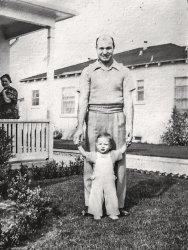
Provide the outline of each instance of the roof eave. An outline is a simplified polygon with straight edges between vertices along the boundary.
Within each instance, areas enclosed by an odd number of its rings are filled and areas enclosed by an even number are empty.
[[[148,62],[137,64],[125,65],[126,67],[134,69],[135,68],[148,66],[153,65],[172,63],[181,62],[186,61],[184,62],[188,63],[188,59],[186,58],[181,58],[179,59],[169,60],[165,60],[152,62]],[[83,70],[78,70],[78,71],[65,72],[61,74],[55,75],[54,74],[54,79],[58,79],[63,77],[63,76],[76,74],[80,74],[82,71]],[[30,79],[23,79],[19,81],[24,83],[28,82],[33,82],[43,80],[47,80],[47,77],[45,76],[43,77],[36,78]]]

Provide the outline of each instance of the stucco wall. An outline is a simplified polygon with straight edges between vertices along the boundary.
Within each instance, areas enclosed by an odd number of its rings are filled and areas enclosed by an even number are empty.
[[[0,27],[0,76],[6,73],[9,73],[9,59],[10,55],[9,42],[8,40],[5,40],[3,33]],[[1,90],[1,86],[0,88]]]
[[[142,137],[142,142],[155,143],[160,143],[160,137],[164,131],[171,114],[174,104],[174,97],[175,77],[188,76],[188,64],[182,63],[180,64],[171,64],[159,66],[151,66],[147,68],[143,67],[132,70],[133,73],[136,80],[144,80],[144,101],[140,102],[136,101],[135,104],[134,131],[134,136],[138,136]],[[55,80],[50,83],[46,81],[42,81],[30,83],[24,83],[22,90],[25,97],[25,102],[27,105],[24,104],[25,109],[27,109],[27,118],[38,119],[46,118],[48,108],[50,111],[50,117],[55,125],[55,127],[64,131],[64,138],[70,138],[76,127],[77,122],[76,115],[70,116],[62,116],[61,113],[62,88],[70,86],[75,87],[75,96],[78,87],[79,77],[68,77]],[[31,107],[31,92],[35,89],[39,89],[41,94],[40,99],[41,103],[40,107],[35,108]]]
[[[46,119],[47,117],[47,94],[48,94],[46,90],[47,90],[46,85],[47,87],[47,82],[45,81],[40,81],[38,82],[25,83],[20,84],[20,97],[24,98],[24,99],[20,104],[20,114],[22,119],[34,120],[37,119]],[[40,105],[35,107],[36,106],[32,106],[32,91],[34,90],[39,90],[40,96]]]
[[[21,96],[24,97],[24,101],[21,103],[20,108],[21,115],[23,119],[43,119],[50,118],[55,126],[55,129],[62,130],[64,138],[70,138],[72,134],[76,127],[77,121],[76,115],[67,115],[61,116],[62,88],[65,87],[74,87],[75,96],[78,96],[76,91],[78,87],[79,77],[69,77],[65,78],[57,79],[51,82],[47,81],[42,81],[26,83],[21,84],[20,88],[22,92]],[[32,98],[32,90],[39,90],[40,94],[40,105],[35,107],[31,106]],[[76,102],[77,104],[77,97]],[[48,115],[46,115],[49,114],[49,118]]]
[[[173,64],[163,65],[159,67],[155,66],[147,68],[142,68],[134,70],[135,78],[138,80],[144,79],[145,99],[142,104],[137,102],[135,104],[134,134],[134,136],[142,136],[142,142],[155,143],[160,143],[160,137],[164,131],[170,117],[174,104],[175,77],[188,76],[188,65],[184,63],[185,64]]]

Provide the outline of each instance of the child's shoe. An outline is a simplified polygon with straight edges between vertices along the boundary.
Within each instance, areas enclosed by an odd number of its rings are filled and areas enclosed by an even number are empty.
[[[110,218],[113,220],[118,220],[120,218],[116,215],[109,215],[109,219]]]
[[[94,215],[94,220],[98,220],[97,221],[101,220],[101,216],[97,216],[99,215],[95,216]]]

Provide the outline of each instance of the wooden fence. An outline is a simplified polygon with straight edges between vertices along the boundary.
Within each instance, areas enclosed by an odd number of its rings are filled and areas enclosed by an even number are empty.
[[[11,143],[11,152],[13,156],[11,159],[12,162],[35,161],[39,161],[48,159],[52,159],[53,153],[53,132],[51,126],[50,121],[28,121],[13,119],[0,119],[0,127],[3,127],[7,134],[9,136],[12,138]]]

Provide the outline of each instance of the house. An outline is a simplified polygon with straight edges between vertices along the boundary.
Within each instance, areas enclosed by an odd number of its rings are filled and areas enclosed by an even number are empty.
[[[36,0],[1,0],[0,3],[0,76],[6,73],[9,73],[10,59],[10,47],[14,45],[18,38],[31,32],[46,28],[48,31],[48,35],[47,39],[48,47],[47,56],[48,60],[47,67],[47,76],[48,80],[53,79],[53,75],[54,71],[53,66],[53,51],[55,22],[67,19],[72,17],[75,15],[59,7],[56,7],[52,4],[43,3]],[[39,116],[37,120],[38,121],[29,119],[27,121],[22,119],[16,120],[6,119],[0,119],[0,127],[4,128],[9,136],[12,136],[12,141],[11,146],[14,157],[13,162],[19,161],[18,162],[26,160],[33,160],[37,161],[52,158],[53,150],[53,141],[50,121],[46,119],[42,121]]]
[[[40,2],[36,0],[1,0],[0,3],[0,56],[0,75],[5,73],[9,73],[9,62],[10,48],[12,44],[11,40],[27,34],[31,32],[46,28],[48,29],[48,71],[47,69],[48,76],[50,76],[52,65],[50,64],[52,57],[54,36],[55,22],[67,19],[72,17],[75,15],[64,10],[59,6],[58,8],[53,6],[53,4],[49,4]]]
[[[152,143],[160,143],[160,137],[164,131],[174,106],[183,111],[188,111],[188,48],[184,46],[180,46],[170,43],[135,49],[115,54],[115,59],[119,62],[131,69],[135,77],[137,83],[135,109],[134,124],[134,139],[137,141]],[[79,83],[79,79],[82,69],[94,61],[94,59],[86,62],[55,70],[54,75],[54,80],[49,84],[46,73],[26,78],[21,80],[26,102],[23,104],[26,108],[22,115],[26,117],[38,118],[39,116],[45,118],[50,110],[51,117],[56,127],[63,131],[63,138],[71,138],[73,132],[76,126],[77,106],[78,100],[77,91]]]

